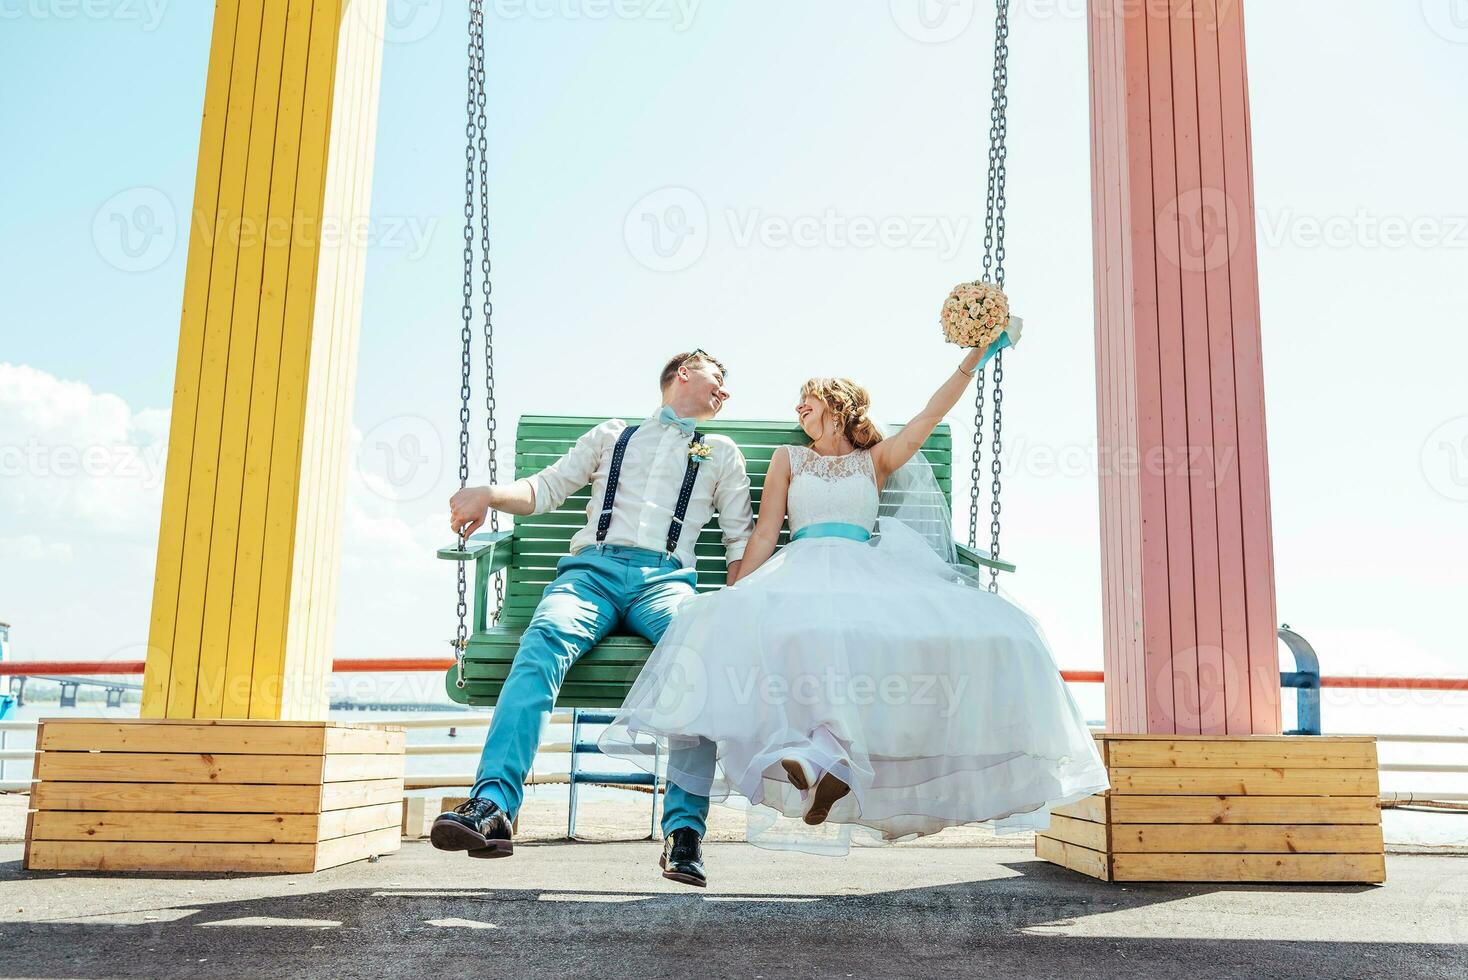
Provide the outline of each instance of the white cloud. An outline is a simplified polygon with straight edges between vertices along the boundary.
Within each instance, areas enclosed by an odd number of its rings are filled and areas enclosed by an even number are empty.
[[[0,538],[0,555],[5,555],[9,561],[42,561],[69,562],[73,556],[72,547],[64,542],[49,542],[36,535],[19,535],[21,536]]]
[[[43,534],[48,540],[98,534],[137,539],[140,534],[156,535],[157,516],[161,500],[169,413],[162,410],[135,411],[116,395],[96,392],[84,383],[63,380],[31,366],[0,363],[0,514],[0,530],[14,529]]]
[[[16,624],[16,653],[28,657],[92,659],[110,656],[141,656],[146,644],[166,459],[169,409],[134,409],[124,399],[27,365],[0,363],[0,618]],[[452,635],[453,568],[433,557],[435,548],[447,542],[445,514],[433,514],[412,522],[403,516],[413,506],[375,488],[370,470],[356,463],[362,433],[353,428],[342,522],[343,556],[337,655],[350,656],[442,654],[436,641]]]

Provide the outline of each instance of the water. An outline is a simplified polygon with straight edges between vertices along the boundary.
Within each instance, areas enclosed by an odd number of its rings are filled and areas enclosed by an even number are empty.
[[[1468,736],[1468,692],[1428,692],[1327,689],[1321,693],[1325,734],[1421,734]],[[480,714],[487,726],[489,711],[452,705],[443,692],[441,675],[361,674],[335,677],[333,700],[345,697],[360,701],[441,705],[446,722],[443,727],[408,730],[408,744],[472,745],[474,753],[408,757],[408,771],[414,775],[468,776],[474,771],[486,728],[460,728],[451,737],[446,719]],[[1468,846],[1468,812],[1416,812],[1391,809],[1382,813],[1387,841],[1394,844]],[[1379,743],[1379,761],[1383,763],[1468,765],[1468,744],[1430,745]],[[1468,773],[1381,772],[1381,790],[1468,793]],[[136,703],[109,710],[98,702],[63,711],[55,704],[29,703],[15,710],[7,721],[33,721],[49,717],[137,717]],[[398,718],[432,719],[435,712],[337,710],[329,714],[334,721],[366,723]],[[1099,719],[1104,711],[1100,685],[1079,683],[1071,687],[1087,718]],[[579,760],[582,768],[614,772],[634,771],[630,763],[595,756]],[[541,754],[536,761],[536,772],[563,773],[570,767],[568,754]],[[585,786],[581,791],[582,805],[594,805],[598,800],[627,798],[625,790]],[[30,777],[30,761],[4,761],[0,780],[24,780]],[[5,748],[33,749],[33,731],[4,732]],[[527,794],[564,801],[568,792],[565,786],[527,787]],[[550,725],[542,742],[570,742],[570,725]],[[1284,692],[1284,728],[1295,727],[1293,690]],[[411,795],[445,795],[443,790],[423,790]]]

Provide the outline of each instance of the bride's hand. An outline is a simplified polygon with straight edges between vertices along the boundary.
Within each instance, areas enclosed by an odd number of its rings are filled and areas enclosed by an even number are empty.
[[[959,370],[966,376],[971,378],[975,376],[977,367],[990,345],[969,349],[959,366]]]

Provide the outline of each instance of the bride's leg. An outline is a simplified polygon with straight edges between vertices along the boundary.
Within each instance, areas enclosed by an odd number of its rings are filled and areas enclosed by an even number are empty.
[[[814,785],[809,805],[803,817],[804,823],[814,826],[824,822],[834,804],[850,792],[850,786],[831,771],[823,771]],[[848,747],[839,740],[826,725],[821,725],[811,732],[811,746],[818,755],[837,765],[847,762],[849,756]]]

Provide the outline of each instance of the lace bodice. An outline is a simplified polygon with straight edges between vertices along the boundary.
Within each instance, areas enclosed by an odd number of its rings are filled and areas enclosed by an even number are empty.
[[[811,524],[834,522],[853,524],[869,530],[873,529],[877,521],[879,496],[870,452],[864,449],[840,456],[822,456],[807,447],[789,446],[792,474],[787,506],[791,533]]]

